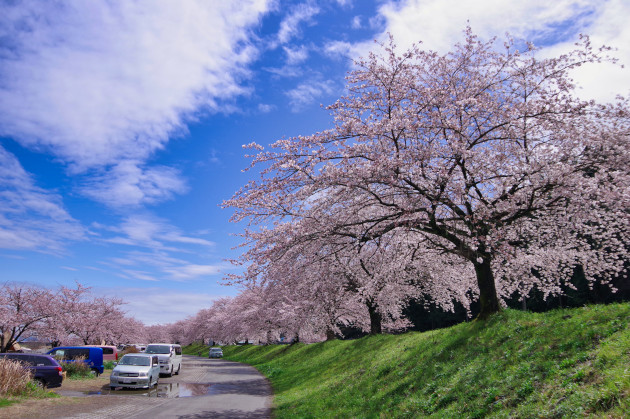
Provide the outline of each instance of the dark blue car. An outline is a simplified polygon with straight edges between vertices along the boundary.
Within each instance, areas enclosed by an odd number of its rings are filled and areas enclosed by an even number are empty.
[[[0,353],[0,357],[3,357],[7,359],[19,361],[31,370],[34,382],[39,386],[43,388],[48,388],[61,387],[63,378],[62,368],[58,362],[49,355],[37,354],[15,353]]]
[[[103,356],[103,349],[97,347],[75,346],[65,346],[63,347],[55,347],[47,353],[57,359],[63,360],[65,362],[72,362],[79,358],[84,358],[86,363],[90,368],[93,371],[98,375],[103,373],[104,369]]]

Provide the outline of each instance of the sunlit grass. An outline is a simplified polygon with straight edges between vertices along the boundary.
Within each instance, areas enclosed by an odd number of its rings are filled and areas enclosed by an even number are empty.
[[[225,358],[252,364],[271,380],[275,394],[275,414],[279,417],[411,417],[628,417],[630,412],[630,303],[592,306],[539,314],[507,310],[483,322],[470,322],[437,331],[368,337],[352,341],[333,341],[310,345],[224,346]]]

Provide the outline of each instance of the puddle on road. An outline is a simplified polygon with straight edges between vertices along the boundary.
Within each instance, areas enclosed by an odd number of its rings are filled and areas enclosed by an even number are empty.
[[[61,394],[71,396],[117,395],[154,397],[165,398],[191,397],[218,394],[230,390],[219,384],[187,383],[159,383],[156,388],[148,389],[136,389],[118,388],[114,390],[109,389],[100,391],[70,392],[72,391],[65,392],[62,390],[58,392]]]

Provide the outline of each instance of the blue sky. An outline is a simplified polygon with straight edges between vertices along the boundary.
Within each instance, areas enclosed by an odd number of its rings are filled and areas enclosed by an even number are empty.
[[[556,55],[576,41],[578,33],[590,34],[595,46],[604,43],[618,48],[614,55],[630,65],[630,3],[624,0],[497,1],[413,0],[400,1],[336,0],[288,1],[279,0],[83,1],[0,1],[0,255],[0,280],[54,287],[80,282],[98,293],[123,297],[128,313],[149,324],[177,321],[211,304],[214,298],[237,294],[237,289],[221,285],[221,278],[234,268],[224,260],[238,256],[236,233],[243,227],[229,223],[230,212],[219,205],[256,173],[242,173],[248,163],[241,145],[255,141],[264,145],[281,138],[328,129],[331,120],[320,104],[331,104],[344,92],[345,76],[354,59],[375,48],[373,41],[392,33],[401,48],[422,39],[424,47],[444,52],[459,38],[467,21],[481,37],[510,34],[544,47],[539,56]],[[583,96],[604,100],[630,93],[629,69],[607,66],[581,69],[575,75]]]

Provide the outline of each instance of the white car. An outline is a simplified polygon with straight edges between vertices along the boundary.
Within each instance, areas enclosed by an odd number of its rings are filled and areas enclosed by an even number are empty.
[[[159,359],[160,373],[170,376],[179,374],[181,369],[182,357],[182,349],[179,344],[159,343],[152,343],[147,345],[146,349],[144,353],[157,355]]]
[[[160,369],[159,361],[157,356],[143,353],[127,353],[118,362],[117,366],[113,369],[110,378],[110,388],[113,389],[117,387],[138,388],[150,388],[158,384]]]

